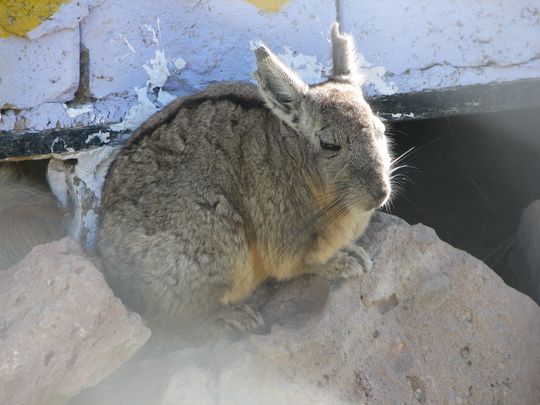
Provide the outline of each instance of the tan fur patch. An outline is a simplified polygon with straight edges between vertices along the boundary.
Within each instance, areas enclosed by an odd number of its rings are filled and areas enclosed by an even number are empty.
[[[365,230],[371,216],[371,212],[365,212],[359,209],[351,208],[353,209],[346,209],[343,213],[324,229],[323,233],[319,235],[311,251],[306,260],[309,264],[320,264],[325,262],[338,250],[349,244]],[[329,194],[313,186],[311,188],[315,198],[320,203],[320,208],[329,203],[328,198],[324,201],[324,196]]]
[[[267,274],[261,254],[256,246],[253,245],[246,257],[241,259],[238,264],[234,266],[232,274],[233,284],[230,290],[227,291],[223,296],[221,301],[224,305],[241,301],[247,298],[255,289],[259,285],[266,279]]]
[[[272,263],[276,255],[267,252],[270,250],[263,250],[254,245],[250,250],[249,254],[234,267],[233,272],[233,285],[231,289],[225,293],[221,301],[225,304],[239,302],[245,299],[261,284],[268,278],[274,278],[278,280],[286,280],[302,274],[306,271],[301,264],[300,257],[296,258],[282,258],[279,263]]]

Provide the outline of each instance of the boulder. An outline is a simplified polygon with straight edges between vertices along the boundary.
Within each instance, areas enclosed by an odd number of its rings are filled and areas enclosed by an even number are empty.
[[[194,348],[174,347],[175,336],[166,343],[162,340],[142,359],[74,400],[72,404],[202,404],[398,404],[540,404],[540,309],[530,298],[505,285],[495,273],[479,260],[439,240],[434,231],[422,225],[411,226],[395,217],[378,212],[361,242],[375,261],[372,272],[359,279],[342,281],[329,285],[318,277],[305,277],[286,284],[271,284],[255,294],[254,301],[271,327],[269,334],[248,336],[234,342],[222,340],[215,344]]]
[[[540,200],[536,200],[528,205],[521,215],[520,222],[514,242],[514,246],[509,258],[510,266],[512,270],[512,280],[515,286],[529,295],[538,303],[540,303]]]
[[[107,285],[104,278],[73,240],[66,238],[59,241],[36,247],[28,256],[15,266],[0,273],[0,403],[6,405],[58,404],[63,403],[87,387],[95,384],[131,357],[149,338],[150,332],[144,325],[139,315],[128,311],[114,295]]]

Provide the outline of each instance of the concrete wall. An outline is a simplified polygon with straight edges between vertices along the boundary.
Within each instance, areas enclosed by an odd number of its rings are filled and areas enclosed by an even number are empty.
[[[253,48],[259,40],[267,43],[310,82],[323,81],[330,67],[329,25],[337,19],[341,21],[343,30],[352,32],[356,39],[363,71],[367,78],[366,93],[371,94],[390,94],[482,83],[503,82],[529,78],[540,78],[540,3],[536,0],[434,0],[427,2],[407,0],[156,0],[150,2],[146,0],[23,0],[9,3],[0,14],[0,130],[36,130],[98,124],[114,124],[113,129],[132,129],[175,96],[190,93],[218,80],[248,80],[254,68]]]

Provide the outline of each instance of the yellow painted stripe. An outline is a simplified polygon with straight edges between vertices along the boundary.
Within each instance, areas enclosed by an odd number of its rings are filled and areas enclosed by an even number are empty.
[[[260,9],[267,12],[275,12],[279,10],[279,8],[288,2],[288,0],[245,0],[248,2],[254,5]]]
[[[0,36],[5,37],[11,34],[22,36],[35,28],[47,19],[56,13],[62,4],[69,2],[71,0],[0,0]]]

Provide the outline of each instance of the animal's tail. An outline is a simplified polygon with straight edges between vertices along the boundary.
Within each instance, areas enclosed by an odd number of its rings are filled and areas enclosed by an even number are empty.
[[[8,163],[0,163],[0,270],[8,268],[23,258],[34,246],[52,241],[61,238],[65,233],[62,224],[65,212],[59,208],[55,199],[44,183],[23,175],[20,165]]]

